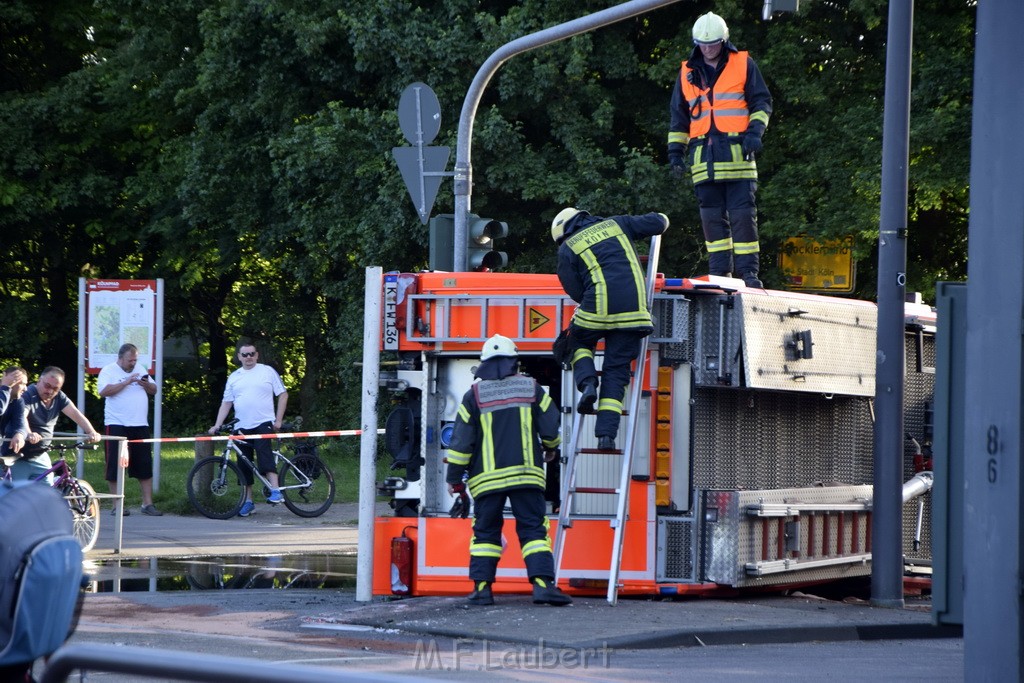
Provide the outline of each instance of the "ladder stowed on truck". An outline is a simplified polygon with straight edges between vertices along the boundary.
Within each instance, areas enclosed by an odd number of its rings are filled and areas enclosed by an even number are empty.
[[[555,585],[559,581],[565,549],[567,532],[573,528],[575,493],[588,493],[616,496],[615,515],[610,522],[614,531],[613,547],[610,561],[607,594],[609,604],[616,605],[618,594],[618,577],[621,564],[623,539],[628,507],[629,482],[632,470],[640,403],[647,364],[649,336],[644,336],[641,341],[630,383],[627,387],[629,398],[628,406],[625,412],[626,427],[621,449],[608,450],[580,448],[580,435],[583,428],[584,415],[578,408],[578,402],[573,402],[576,406],[565,460],[565,467],[554,552],[555,562]],[[592,455],[621,455],[619,483],[616,488],[576,486],[577,467],[581,456]],[[652,302],[660,252],[660,235],[652,237],[647,263],[646,288],[646,302]]]

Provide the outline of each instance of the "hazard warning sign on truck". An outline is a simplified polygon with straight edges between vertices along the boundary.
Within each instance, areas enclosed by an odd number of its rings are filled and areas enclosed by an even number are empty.
[[[808,237],[793,237],[785,239],[780,254],[780,268],[784,276],[785,286],[789,289],[805,291],[848,293],[853,292],[855,276],[855,263],[853,259],[853,238],[849,237],[833,240],[818,241]]]

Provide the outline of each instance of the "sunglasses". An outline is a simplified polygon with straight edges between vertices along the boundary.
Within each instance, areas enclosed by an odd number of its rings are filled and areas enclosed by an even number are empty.
[[[253,351],[255,352],[241,352],[239,355],[244,358],[248,358],[257,355],[257,352]]]

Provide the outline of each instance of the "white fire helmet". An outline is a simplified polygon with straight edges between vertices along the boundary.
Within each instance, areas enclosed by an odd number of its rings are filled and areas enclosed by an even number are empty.
[[[729,39],[729,31],[726,23],[723,18],[711,12],[699,16],[693,26],[692,33],[693,40],[696,45],[708,45],[726,41]]]
[[[492,358],[499,357],[509,357],[514,358],[518,357],[518,351],[513,341],[507,337],[497,334],[488,339],[483,346],[480,357],[480,361],[486,361]]]
[[[574,207],[568,207],[561,210],[552,221],[551,228],[551,235],[553,240],[557,243],[563,238],[565,225],[573,218],[582,212]]]

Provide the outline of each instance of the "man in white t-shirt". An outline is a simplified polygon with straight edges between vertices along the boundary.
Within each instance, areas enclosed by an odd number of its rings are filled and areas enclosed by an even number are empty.
[[[105,433],[109,436],[122,436],[130,439],[149,439],[151,435],[148,421],[149,397],[155,395],[157,386],[145,367],[138,366],[138,348],[127,342],[120,347],[117,360],[103,367],[99,375],[97,384],[99,395],[105,399]],[[163,516],[153,503],[152,494],[153,460],[151,443],[129,443],[128,447],[129,457],[127,472],[129,476],[139,481],[142,501],[141,513],[151,516]],[[108,440],[106,444],[106,464],[105,475],[110,493],[115,493],[120,441]],[[124,515],[131,514],[126,506],[122,506]]]
[[[268,434],[280,430],[287,406],[288,394],[278,373],[270,366],[258,363],[258,353],[254,345],[248,342],[238,342],[237,357],[242,366],[228,377],[223,398],[214,426],[208,432],[215,435],[233,407],[239,433],[247,434]],[[238,444],[250,461],[255,450],[257,469],[270,482],[271,490],[266,502],[276,505],[284,500],[279,488],[270,439],[252,439],[252,445]],[[243,465],[241,469],[246,486],[245,500],[239,512],[240,516],[247,517],[256,510],[251,496],[254,479],[251,469]],[[274,402],[276,396],[276,413]]]

